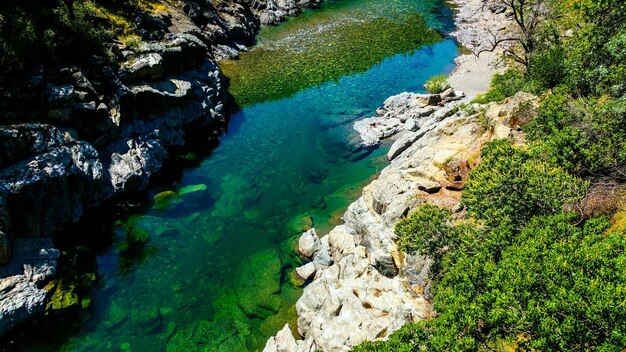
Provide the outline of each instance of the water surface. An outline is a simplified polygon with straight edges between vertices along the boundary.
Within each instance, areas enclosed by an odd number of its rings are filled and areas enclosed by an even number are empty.
[[[97,257],[95,286],[88,299],[70,295],[61,299],[77,300],[85,307],[79,318],[24,337],[11,349],[23,351],[242,351],[262,349],[266,340],[288,322],[295,326],[295,303],[300,294],[302,282],[293,275],[293,269],[302,263],[293,250],[297,235],[313,225],[322,234],[341,222],[340,216],[361,190],[386,164],[386,147],[371,150],[361,149],[351,126],[353,120],[372,114],[387,97],[403,91],[422,91],[422,84],[431,76],[452,71],[457,45],[425,27],[450,30],[451,12],[440,0],[347,0],[330,2],[319,11],[308,11],[278,27],[262,29],[258,46],[237,61],[220,63],[232,81],[231,91],[242,109],[232,114],[229,130],[213,153],[197,167],[187,170],[176,185],[150,190],[151,208],[120,215],[113,221],[113,244]]]

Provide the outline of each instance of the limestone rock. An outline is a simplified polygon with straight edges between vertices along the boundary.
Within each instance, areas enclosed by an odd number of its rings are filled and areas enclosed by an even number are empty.
[[[442,100],[441,95],[409,93],[405,92],[388,98],[377,112],[378,116],[370,117],[356,121],[353,126],[360,136],[364,145],[369,146],[378,144],[383,140],[391,137],[403,131],[415,132],[420,131],[421,135],[436,127],[439,122],[444,118],[449,116],[448,112],[452,111],[455,106],[451,104],[440,106]],[[394,148],[393,154],[398,154],[397,148],[412,144],[402,137],[403,141]],[[455,93],[453,91],[447,93],[449,96]]]
[[[436,94],[415,94],[415,99],[417,103],[423,106],[435,106],[440,102],[442,101],[441,96],[442,95]]]
[[[407,149],[420,137],[421,137],[422,133],[418,133],[412,132],[414,133],[407,133],[393,143],[388,152],[387,155],[388,160],[392,160],[395,158]]]
[[[295,269],[297,274],[302,278],[306,280],[310,279],[311,278],[315,275],[316,269],[315,264],[314,262],[310,262],[306,264]]]
[[[298,250],[304,257],[308,258],[312,258],[315,254],[321,247],[321,242],[314,229],[313,228],[303,233],[299,239],[298,244]]]
[[[313,263],[317,265],[317,266],[326,267],[331,265],[332,263],[332,258],[330,252],[329,246],[326,244],[322,244],[321,248],[319,249],[313,258]]]
[[[328,240],[329,242],[331,255],[334,262],[338,262],[345,256],[353,252],[356,245],[354,236],[350,233],[348,227],[340,225],[334,228],[328,235]]]
[[[420,190],[430,194],[437,193],[442,187],[440,183],[433,181],[425,179],[416,179],[417,188]]]
[[[292,352],[297,350],[298,346],[288,323],[276,334],[276,337],[271,337],[268,341],[262,352]]]

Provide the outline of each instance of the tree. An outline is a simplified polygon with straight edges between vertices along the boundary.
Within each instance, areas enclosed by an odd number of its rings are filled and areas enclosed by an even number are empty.
[[[538,32],[542,23],[549,15],[547,0],[483,0],[483,6],[490,4],[495,11],[502,11],[511,17],[514,25],[498,32],[489,29],[490,36],[487,48],[480,48],[477,55],[479,55],[484,52],[493,52],[498,49],[502,50],[504,56],[522,65],[527,69],[531,66],[531,53],[536,49]]]

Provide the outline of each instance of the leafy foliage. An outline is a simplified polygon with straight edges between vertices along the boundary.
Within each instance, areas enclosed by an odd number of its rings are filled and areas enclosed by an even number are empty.
[[[113,39],[132,36],[136,28],[134,19],[138,13],[154,11],[158,5],[159,0],[67,0],[33,1],[5,0],[0,6],[0,69],[1,88],[24,83],[29,75],[33,75],[37,64],[45,64],[74,63],[98,55],[112,60],[111,48]]]
[[[355,351],[410,351],[424,349],[428,351],[502,349],[502,345],[524,350],[592,350],[615,351],[626,345],[626,280],[622,275],[626,261],[626,237],[620,233],[604,234],[610,223],[604,217],[587,221],[582,227],[572,225],[573,215],[562,214],[534,217],[519,233],[503,226],[489,230],[455,231],[453,226],[447,225],[447,231],[464,234],[453,242],[439,244],[449,249],[439,260],[441,264],[434,289],[434,302],[438,316],[432,320],[408,325],[394,334],[385,342],[371,342],[359,346]],[[434,214],[437,222],[442,219],[433,209],[419,210],[421,218],[426,213]]]
[[[444,91],[449,88],[450,88],[450,85],[446,77],[442,75],[438,75],[429,79],[424,85],[425,88],[429,93],[434,94],[438,94]]]
[[[585,185],[581,180],[571,176],[561,168],[553,166],[534,157],[530,151],[515,147],[508,140],[499,140],[486,144],[482,152],[482,163],[471,173],[463,195],[463,203],[469,208],[467,213],[483,220],[487,225],[495,227],[504,222],[517,226],[522,225],[536,215],[559,213],[564,205],[577,201],[584,195]]]
[[[626,141],[625,137],[626,125],[626,98],[604,100],[603,98],[585,98],[573,99],[562,89],[558,89],[547,95],[540,108],[537,118],[525,127],[530,140],[535,141],[537,150],[548,157],[550,161],[568,170],[582,175],[604,173],[621,175],[626,165]]]
[[[395,227],[395,231],[398,238],[397,242],[401,249],[407,252],[434,253],[440,247],[439,243],[449,241],[449,234],[448,227],[446,223],[451,213],[448,211],[432,205],[426,204],[420,207],[407,218],[400,221]]]

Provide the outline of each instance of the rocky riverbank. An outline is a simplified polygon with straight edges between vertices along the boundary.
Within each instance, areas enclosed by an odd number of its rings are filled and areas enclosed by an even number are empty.
[[[27,87],[17,88],[1,100],[2,113],[0,117],[0,335],[44,310],[47,294],[43,284],[55,273],[59,252],[52,247],[51,235],[61,235],[66,226],[79,220],[85,208],[95,206],[109,199],[145,189],[155,175],[159,174],[173,150],[190,142],[189,137],[212,140],[226,129],[226,82],[215,62],[220,59],[235,56],[252,43],[261,24],[274,24],[306,7],[317,6],[321,1],[262,1],[251,2],[221,1],[210,3],[186,1],[172,2],[157,14],[139,13],[136,18],[137,31],[143,38],[140,43],[117,47],[118,62],[112,64],[98,57],[77,60],[80,64],[55,63],[53,68],[42,65],[35,70]]]
[[[366,340],[383,339],[406,323],[431,317],[433,313],[428,275],[432,263],[428,258],[406,255],[398,250],[393,229],[396,222],[421,203],[429,202],[458,211],[461,193],[469,172],[477,163],[482,144],[491,139],[508,138],[518,141],[523,139],[522,131],[508,119],[521,103],[535,100],[531,95],[520,94],[500,104],[466,104],[479,93],[488,90],[490,80],[497,69],[490,64],[496,54],[487,53],[477,58],[473,55],[462,55],[457,60],[457,68],[450,77],[451,89],[441,94],[432,95],[405,93],[389,98],[379,110],[376,116],[357,121],[354,126],[366,145],[374,145],[389,137],[395,140],[387,155],[391,164],[382,171],[377,179],[364,189],[361,197],[351,205],[343,217],[344,223],[320,239],[313,230],[302,235],[299,244],[300,253],[311,260],[295,272],[306,279],[312,279],[296,306],[298,317],[297,333],[304,338],[296,341],[291,326],[287,325],[267,342],[264,352],[287,351],[346,351]],[[458,8],[456,37],[460,43],[469,47],[476,47],[491,28],[497,28],[506,21],[505,14],[490,9],[479,0],[455,1]]]

